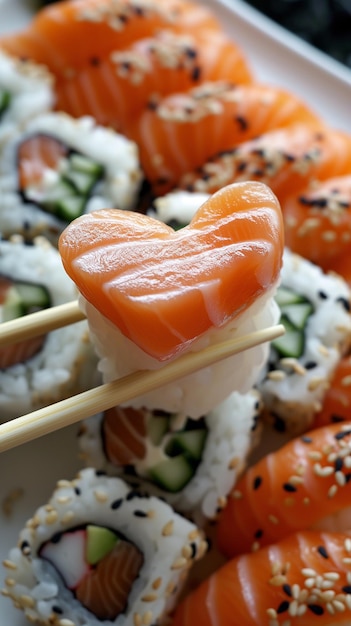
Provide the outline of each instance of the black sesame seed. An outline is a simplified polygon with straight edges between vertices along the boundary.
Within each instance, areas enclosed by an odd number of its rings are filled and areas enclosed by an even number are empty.
[[[304,366],[306,370],[310,370],[315,368],[316,366],[317,368],[317,362],[313,361],[307,361]]]
[[[350,429],[348,430],[343,430],[335,434],[334,437],[337,440],[341,440],[350,435],[351,434],[351,430]]]
[[[305,435],[301,437],[301,441],[304,443],[309,444],[313,442],[313,439],[309,436]]]
[[[291,587],[289,584],[283,584],[282,588],[285,593],[290,597],[292,596],[292,592]]]
[[[60,542],[62,535],[62,533],[60,532],[56,532],[51,538],[51,543],[52,543],[56,544]]]
[[[246,119],[242,116],[235,116],[234,120],[239,126],[242,131],[244,131],[248,129],[248,123]]]
[[[106,475],[106,471],[97,469],[95,472],[96,477],[104,476]]]
[[[337,415],[338,414],[331,414],[330,419],[332,423],[339,423],[345,421],[345,417]]]
[[[346,311],[346,312],[350,312],[351,308],[350,305],[350,301],[347,299],[343,297],[338,297],[336,300],[336,302],[338,302],[343,306]]]
[[[342,587],[342,591],[347,594],[351,594],[351,585],[346,585]]]
[[[197,547],[196,543],[192,542],[191,544],[190,542],[191,554],[190,558],[193,559],[194,559],[197,553]]]
[[[318,291],[318,296],[322,299],[324,300],[328,299],[328,295],[323,291],[321,290]]]
[[[21,551],[24,552],[28,552],[29,549],[30,551],[30,546],[28,542],[29,541],[23,541],[21,544]]]
[[[324,610],[322,606],[314,604],[309,604],[308,607],[308,609],[316,615],[322,615],[324,614]]]
[[[346,483],[348,484],[351,480],[351,473],[346,473],[348,474],[344,474]]]
[[[296,492],[297,490],[297,488],[293,485],[290,483],[285,483],[282,485],[284,490],[288,492]]]
[[[274,413],[272,413],[273,422],[273,426],[276,431],[281,433],[285,433],[286,431],[286,424],[284,420],[279,416]]]
[[[263,534],[263,530],[262,529],[258,529],[254,534],[254,538],[257,539],[258,539],[262,538]]]
[[[134,516],[142,518],[144,518],[148,516],[146,512],[141,510],[136,510],[133,512]]]
[[[277,609],[277,613],[280,614],[287,611],[289,609],[290,603],[287,601],[282,601],[280,605],[279,605]]]
[[[63,614],[63,608],[62,610],[59,606],[55,605],[53,606],[52,607],[52,611],[57,614]]]
[[[285,159],[285,160],[289,162],[293,162],[297,159],[296,158],[294,155],[286,153],[283,153],[282,155]]]
[[[254,478],[253,485],[253,489],[256,490],[261,486],[263,480],[261,476],[257,476]]]
[[[76,488],[75,486],[74,491],[77,496],[81,495],[81,491],[77,486]]]
[[[199,66],[195,66],[192,71],[191,76],[192,81],[197,82],[200,80],[201,74],[201,69]]]
[[[323,558],[328,559],[329,557],[328,553],[325,547],[323,546],[318,546],[317,549],[318,552]]]
[[[241,161],[237,166],[237,172],[241,172],[240,173],[245,171],[247,167],[247,162]]]
[[[116,510],[122,505],[123,501],[123,499],[121,498],[116,500],[111,503],[111,509]]]
[[[335,461],[334,467],[335,465],[335,471],[341,471],[343,467],[344,463],[342,458],[338,457]]]
[[[127,494],[126,499],[128,501],[130,501],[136,498],[140,498],[143,497],[141,493],[138,491],[134,490],[132,491],[131,491]]]
[[[264,169],[256,168],[258,169],[254,170],[253,174],[258,177],[261,177],[265,175],[265,173]]]

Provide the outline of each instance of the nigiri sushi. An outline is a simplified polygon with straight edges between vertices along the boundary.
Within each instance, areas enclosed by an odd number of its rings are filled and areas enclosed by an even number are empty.
[[[267,184],[278,196],[284,215],[284,204],[287,198],[297,194],[308,186],[332,177],[348,175],[351,168],[351,135],[325,125],[317,129],[314,125],[295,123],[280,129],[275,129],[265,132],[258,137],[217,154],[213,154],[210,160],[195,171],[183,176],[178,187],[191,191],[211,194],[224,185],[240,180],[258,180]]]
[[[312,430],[298,438],[293,439],[277,450],[269,454],[250,467],[238,482],[221,514],[217,530],[217,538],[219,549],[227,556],[232,557],[238,554],[257,550],[262,547],[284,538],[296,531],[312,529],[342,531],[350,529],[351,453],[351,425],[349,421],[342,424],[335,424]]]
[[[277,308],[272,298],[279,276],[282,261],[283,243],[282,219],[279,204],[269,189],[262,184],[250,182],[227,187],[215,194],[199,208],[189,226],[177,231],[148,216],[129,212],[104,210],[86,215],[71,223],[60,237],[59,247],[65,270],[78,286],[100,358],[105,379],[115,379],[135,369],[156,369],[188,350],[196,351],[207,345],[276,321]],[[198,417],[207,412],[233,391],[247,391],[265,359],[266,348],[240,357],[241,367],[233,374],[233,360],[198,374],[201,384],[212,384],[211,393],[200,395],[194,405],[194,399],[196,374],[186,379],[184,389],[181,383],[165,388],[162,397],[159,389],[148,407],[186,413],[190,417]],[[121,343],[124,347],[121,360]]]
[[[298,532],[277,543],[253,553],[235,558],[224,565],[187,597],[177,609],[172,622],[173,626],[192,626],[196,623],[207,626],[349,626],[351,619],[351,537],[349,533],[336,533],[308,532]]]
[[[88,64],[78,72],[67,76],[56,84],[56,107],[76,117],[91,115],[101,124],[111,126],[127,134],[135,119],[148,108],[156,106],[162,97],[174,92],[186,90],[199,84],[206,80],[228,80],[235,84],[251,82],[251,73],[240,49],[221,32],[214,29],[201,29],[190,32],[175,32],[169,29],[158,32],[152,37],[139,39],[127,47],[113,52]]]
[[[155,106],[144,112],[136,122],[128,135],[139,144],[142,165],[147,177],[158,194],[164,193],[177,185],[184,175],[202,166],[211,158],[218,154],[222,155],[239,144],[271,130],[290,126],[295,123],[306,124],[311,132],[320,126],[321,122],[317,115],[304,104],[302,100],[285,90],[256,82],[248,85],[233,85],[227,82],[218,80],[204,83],[185,92],[174,94],[164,98]]]
[[[313,423],[314,428],[330,424],[347,421],[351,418],[351,357],[347,354],[338,364],[325,395],[321,410],[315,416]]]
[[[201,5],[183,0],[169,0],[166,4],[161,0],[78,0],[63,0],[40,10],[23,31],[4,35],[0,40],[0,48],[18,57],[30,59],[47,66],[58,82],[70,75],[78,73],[91,64],[117,50],[121,50],[142,38],[153,36],[159,31],[165,29],[172,29],[176,32],[190,32],[195,29],[211,29],[220,30],[219,22],[209,10]]]
[[[318,181],[314,181],[305,188],[286,199],[283,204],[284,214],[286,245],[299,254],[317,264],[325,270],[333,269],[335,261],[349,255],[351,251],[351,174]]]

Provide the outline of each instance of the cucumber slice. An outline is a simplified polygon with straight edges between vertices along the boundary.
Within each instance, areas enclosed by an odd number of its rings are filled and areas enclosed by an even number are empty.
[[[169,429],[170,418],[165,416],[157,416],[151,415],[147,423],[147,429],[148,435],[153,445],[157,446],[160,445],[163,438]]]
[[[190,481],[194,474],[196,467],[189,459],[182,455],[178,455],[177,457],[167,459],[157,464],[149,470],[149,476],[158,486],[167,491],[174,493],[178,492],[185,487],[188,482]]]
[[[196,430],[192,430],[176,433],[171,439],[167,445],[165,451],[170,457],[174,457],[180,454],[187,453],[192,458],[197,461],[201,460],[208,432],[206,429],[198,429]]]
[[[0,118],[5,113],[9,106],[11,101],[11,93],[8,91],[4,90],[0,90]]]
[[[94,177],[102,176],[103,172],[103,166],[100,164],[83,155],[75,153],[70,156],[70,164],[72,168],[83,173],[89,174]]]
[[[86,202],[85,198],[78,195],[71,195],[73,196],[67,197],[56,203],[56,208],[55,212],[57,216],[64,221],[69,222],[81,216],[84,212]]]
[[[285,305],[281,307],[281,311],[282,315],[286,316],[294,326],[298,329],[304,329],[306,325],[308,317],[313,313],[313,307],[311,303],[307,302],[301,302],[303,303]]]
[[[296,304],[307,302],[306,298],[285,287],[279,287],[275,296],[275,300],[280,308],[287,305]]]
[[[111,552],[118,541],[120,541],[119,537],[112,531],[104,527],[93,525],[88,525],[86,529],[87,533],[86,548],[86,561],[91,565],[95,565]]]
[[[6,299],[2,306],[2,321],[9,321],[21,317],[38,310],[47,308],[51,306],[51,301],[50,294],[45,286],[27,283],[16,283],[10,287],[6,295]]]
[[[303,331],[296,328],[284,314],[280,319],[280,323],[284,325],[285,329],[285,334],[282,336],[272,341],[272,345],[281,357],[285,357],[300,358],[304,351],[304,344],[305,344]]]

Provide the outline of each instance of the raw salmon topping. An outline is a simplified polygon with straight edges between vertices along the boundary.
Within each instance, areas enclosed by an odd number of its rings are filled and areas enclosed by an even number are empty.
[[[283,248],[283,228],[279,204],[273,193],[264,184],[251,182],[229,186],[218,192],[202,205],[189,225],[177,231],[147,216],[126,211],[104,210],[91,213],[76,220],[63,232],[59,245],[65,270],[76,283],[82,295],[142,350],[160,361],[176,356],[206,331],[220,327],[237,317],[274,284],[280,273]]]

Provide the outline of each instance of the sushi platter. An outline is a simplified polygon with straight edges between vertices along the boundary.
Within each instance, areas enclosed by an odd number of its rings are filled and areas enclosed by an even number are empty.
[[[281,28],[240,0],[202,0],[202,4],[210,9],[221,22],[227,35],[241,47],[255,76],[263,82],[276,87],[287,89],[299,97],[330,125],[339,130],[351,133],[350,111],[351,93],[351,71]],[[77,444],[79,426],[74,424],[14,449],[0,454],[0,562],[7,558],[9,548],[15,545],[20,531],[37,508],[49,500],[56,482],[65,479],[70,480],[82,467]],[[26,0],[0,0],[0,37],[24,28],[30,21],[34,13],[33,3]],[[7,598],[0,595],[0,622],[12,626],[26,626],[27,622],[21,611],[17,610]],[[259,448],[255,453],[259,458],[266,452],[276,448],[286,442],[283,434],[273,433],[270,442],[264,436]],[[51,122],[44,116],[39,125]],[[106,200],[103,196],[98,209],[103,207]],[[339,301],[346,301],[342,290]],[[101,137],[103,150],[105,137]],[[2,574],[0,588],[3,582]]]

